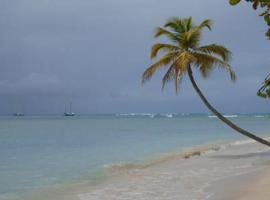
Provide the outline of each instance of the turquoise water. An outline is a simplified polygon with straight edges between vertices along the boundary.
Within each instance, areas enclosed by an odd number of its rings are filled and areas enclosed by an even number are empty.
[[[58,186],[67,182],[77,182],[97,178],[97,172],[106,165],[115,164],[121,162],[141,162],[148,158],[164,153],[182,149],[188,147],[227,140],[244,139],[222,123],[216,118],[206,115],[192,115],[170,114],[165,115],[143,114],[124,114],[120,115],[96,115],[69,117],[57,117],[53,116],[39,117],[0,117],[0,199],[12,199],[21,195],[29,194],[47,187]],[[270,136],[270,119],[268,115],[229,115],[230,119],[246,129],[256,132],[259,135]]]

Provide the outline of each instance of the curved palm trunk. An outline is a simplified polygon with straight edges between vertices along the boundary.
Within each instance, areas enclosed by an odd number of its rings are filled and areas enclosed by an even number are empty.
[[[270,147],[270,142],[267,141],[239,127],[232,122],[226,118],[213,107],[211,105],[204,96],[198,87],[193,77],[191,66],[188,67],[188,72],[189,78],[194,88],[202,100],[209,110],[211,110],[213,114],[215,114],[218,118],[229,126],[233,129],[242,134],[258,142]]]

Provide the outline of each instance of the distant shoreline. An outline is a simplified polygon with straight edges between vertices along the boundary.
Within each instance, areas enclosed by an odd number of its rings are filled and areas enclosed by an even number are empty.
[[[146,113],[135,112],[125,113],[126,112],[120,113],[84,113],[78,112],[76,115],[80,117],[97,116],[105,116],[126,117],[153,117],[151,116],[159,117],[165,117],[169,118],[174,117],[178,117],[199,116],[206,116],[211,117],[209,118],[216,116],[211,113],[180,113],[164,112],[158,113],[160,112],[150,113],[152,112]],[[223,113],[224,116],[227,117],[231,118],[244,116],[265,117],[270,117],[270,113],[268,112],[264,112],[266,113]],[[23,117],[64,117],[63,113],[54,113],[48,114],[36,113],[34,114],[25,112]],[[13,115],[15,114],[11,112],[12,113],[0,114],[0,117],[17,117]]]

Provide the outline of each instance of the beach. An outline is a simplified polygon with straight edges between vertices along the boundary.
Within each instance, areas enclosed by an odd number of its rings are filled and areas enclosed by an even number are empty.
[[[185,1],[105,0],[0,0],[1,15],[0,20],[1,29],[0,64],[1,68],[0,85],[0,200],[270,200],[270,101],[269,43],[265,39],[270,39],[270,0]]]
[[[110,171],[111,177],[99,184],[90,186],[86,184],[78,185],[71,189],[59,192],[47,194],[46,200],[55,197],[62,200],[134,200],[174,200],[178,199],[185,200],[251,200],[264,200],[269,199],[270,169],[270,152],[268,148],[248,140],[230,143],[217,146],[200,147],[180,153],[165,155],[156,160],[139,165],[128,165],[126,164],[108,167],[106,170]]]
[[[254,199],[263,200],[268,200],[270,195],[270,189],[269,191],[270,185],[270,171],[268,168],[268,171],[265,170],[258,179],[259,180],[256,180],[254,184],[252,184],[247,188],[245,193],[244,194],[243,193],[241,198],[238,199],[243,200],[250,200]]]
[[[50,117],[26,117],[22,119],[4,118],[0,120],[2,131],[0,135],[0,200],[123,200],[136,199],[140,200],[153,199],[172,200],[176,199],[187,200],[200,200],[204,199],[217,200],[240,200],[250,198],[258,193],[264,198],[263,188],[268,188],[269,178],[270,153],[267,147],[244,138],[232,132],[215,118],[204,115],[177,116],[169,117],[157,116],[153,118],[146,116],[123,116],[108,115],[104,116],[85,116],[72,118]],[[269,137],[269,117],[245,116],[231,117],[235,121],[241,125],[257,132],[264,137]]]

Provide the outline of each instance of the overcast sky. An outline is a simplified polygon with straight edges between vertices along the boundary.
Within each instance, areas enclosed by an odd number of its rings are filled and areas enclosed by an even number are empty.
[[[208,112],[192,88],[188,78],[184,79],[179,96],[175,95],[173,85],[168,85],[165,91],[161,91],[161,79],[162,71],[142,88],[140,84],[140,78],[144,69],[152,62],[149,58],[150,46],[159,40],[153,38],[153,31],[155,27],[162,26],[167,19],[172,16],[178,16],[183,17],[192,16],[197,24],[208,17],[214,21],[213,31],[204,31],[202,44],[211,43],[222,43],[233,52],[232,64],[238,76],[237,83],[231,83],[228,74],[223,71],[216,71],[212,73],[209,79],[205,80],[195,73],[198,84],[213,105],[222,112],[231,113],[260,112],[270,112],[270,101],[258,98],[256,92],[265,76],[270,70],[270,42],[265,39],[264,34],[266,27],[261,17],[245,2],[235,7],[230,6],[226,0],[122,0],[0,0],[0,65],[1,69],[0,78],[0,114],[8,114],[18,111],[22,111],[28,114],[61,114],[64,110],[64,105],[73,102],[74,112],[81,113],[115,113],[138,112]]]

